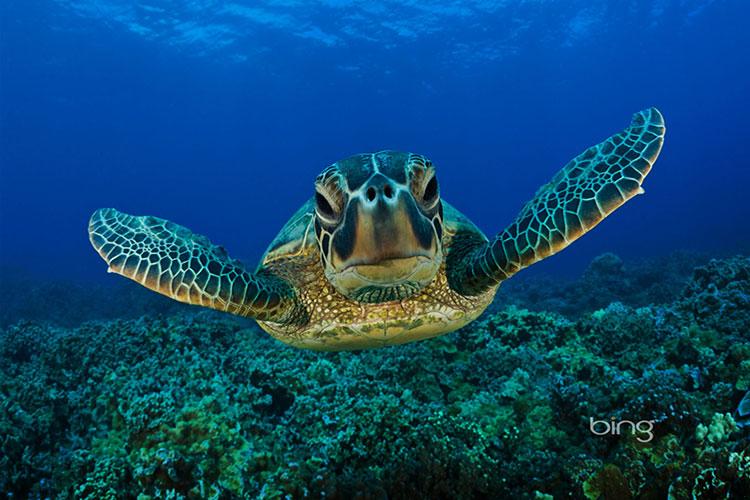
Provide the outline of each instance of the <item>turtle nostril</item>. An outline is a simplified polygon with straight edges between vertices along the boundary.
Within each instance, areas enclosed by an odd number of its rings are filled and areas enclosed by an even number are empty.
[[[369,187],[366,192],[367,199],[370,201],[372,201],[375,199],[376,193],[375,189],[373,187]]]
[[[390,185],[386,185],[384,188],[384,194],[386,198],[392,198],[393,196],[393,190],[391,186]]]

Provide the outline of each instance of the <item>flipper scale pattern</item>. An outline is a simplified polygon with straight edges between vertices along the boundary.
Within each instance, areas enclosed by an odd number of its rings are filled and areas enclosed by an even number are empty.
[[[572,160],[545,185],[540,188],[536,194],[522,209],[514,221],[490,242],[474,249],[469,254],[454,256],[455,266],[451,275],[451,285],[463,293],[474,294],[496,285],[522,269],[561,250],[577,239],[634,196],[642,192],[641,184],[651,169],[661,149],[665,133],[664,119],[658,109],[650,108],[635,114],[629,127],[599,144],[589,148]]]
[[[212,244],[206,237],[192,233],[189,229],[169,221],[151,216],[132,216],[110,208],[97,210],[89,221],[89,236],[91,243],[108,265],[109,270],[129,278],[152,290],[179,301],[211,308],[243,316],[273,321],[291,321],[294,315],[294,293],[282,279],[262,271],[254,275],[239,261],[231,258],[223,247]]]

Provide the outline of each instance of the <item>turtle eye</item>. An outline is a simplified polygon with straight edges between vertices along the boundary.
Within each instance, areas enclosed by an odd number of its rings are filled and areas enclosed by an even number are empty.
[[[326,197],[318,191],[316,191],[315,196],[316,208],[319,214],[326,218],[332,220],[336,220],[337,216],[336,212]]]
[[[424,191],[422,198],[424,203],[430,204],[436,200],[438,195],[438,185],[437,181],[436,176],[433,176],[427,184]]]

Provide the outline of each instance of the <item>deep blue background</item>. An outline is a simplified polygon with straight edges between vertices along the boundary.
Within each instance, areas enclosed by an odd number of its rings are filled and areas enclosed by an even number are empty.
[[[595,255],[611,250],[627,258],[664,253],[680,248],[728,252],[748,251],[750,169],[748,159],[750,64],[749,5],[739,1],[611,2],[548,1],[508,3],[503,9],[491,2],[358,3],[336,2],[268,2],[260,21],[241,22],[209,2],[149,2],[165,11],[126,9],[121,2],[88,2],[88,11],[65,1],[2,2],[0,53],[0,267],[15,266],[54,278],[105,279],[105,265],[89,246],[85,229],[89,214],[98,207],[112,206],[131,213],[157,215],[184,224],[253,263],[284,222],[312,192],[312,181],[323,166],[354,153],[387,148],[416,151],[430,156],[438,166],[443,195],[490,235],[500,230],[534,192],[574,155],[627,125],[633,112],[655,104],[665,114],[668,130],[664,151],[644,186],[648,194],[634,200],[567,251],[539,267],[554,272],[577,272]],[[206,35],[190,41],[175,31],[209,22],[232,28],[229,41]],[[143,25],[152,30],[147,37],[137,31]]]

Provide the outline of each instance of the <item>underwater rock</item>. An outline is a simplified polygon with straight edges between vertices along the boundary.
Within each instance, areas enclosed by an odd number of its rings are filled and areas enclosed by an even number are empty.
[[[750,316],[750,257],[738,256],[733,258],[724,260],[711,260],[708,264],[696,268],[682,295],[680,306],[694,316],[696,322],[702,327],[711,328],[723,333],[739,333],[746,338],[750,337],[750,331],[746,329]]]
[[[577,280],[567,281],[542,275],[507,281],[499,290],[498,297],[489,310],[495,311],[509,303],[532,310],[556,312],[571,318],[577,318],[607,306],[614,301],[632,307],[640,307],[671,303],[680,297],[696,266],[709,262],[709,256],[694,252],[678,251],[665,256],[652,258],[628,264],[612,253],[607,253],[595,258]]]
[[[48,323],[59,326],[74,327],[85,321],[107,319],[137,318],[143,315],[190,313],[190,307],[186,305],[152,293],[135,284],[125,281],[121,281],[105,286],[97,284],[82,284],[64,280],[58,281],[41,281],[23,273],[0,267],[0,327],[7,327],[22,319]],[[110,299],[118,296],[118,300]]]

